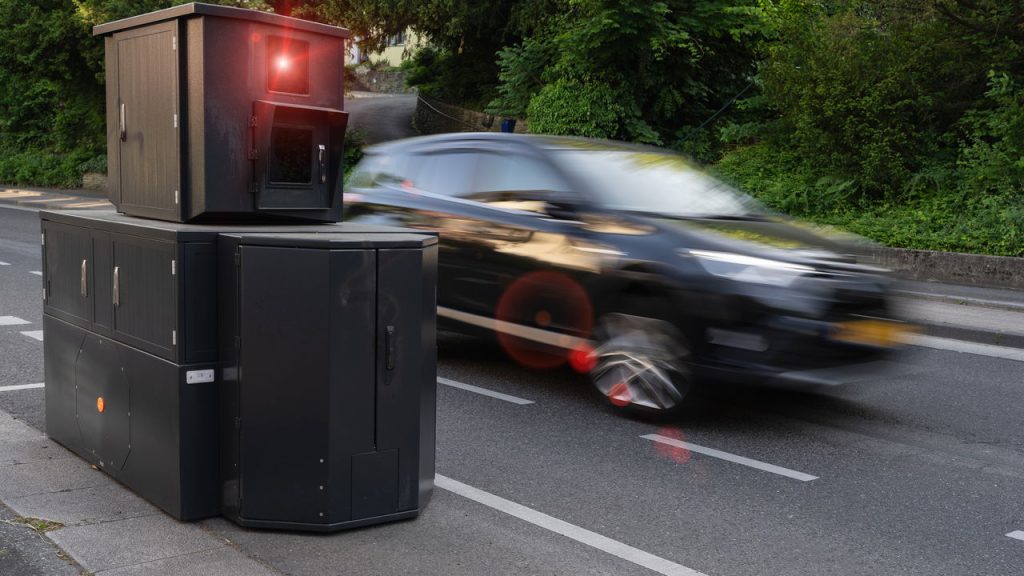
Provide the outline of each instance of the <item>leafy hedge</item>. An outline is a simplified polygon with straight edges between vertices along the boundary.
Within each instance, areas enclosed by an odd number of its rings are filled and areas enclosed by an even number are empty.
[[[1018,191],[1010,190],[994,193],[976,194],[964,182],[958,190],[923,187],[911,190],[899,200],[873,199],[857,196],[855,182],[826,176],[791,151],[781,151],[764,143],[733,150],[716,165],[719,175],[752,194],[771,208],[820,224],[837,226],[889,246],[918,249],[990,254],[1008,256],[1024,256],[1024,205]]]

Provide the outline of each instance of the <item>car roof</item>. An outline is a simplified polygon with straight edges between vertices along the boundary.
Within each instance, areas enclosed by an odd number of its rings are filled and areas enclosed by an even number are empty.
[[[487,132],[459,132],[416,137],[372,145],[364,150],[369,154],[396,154],[417,151],[429,150],[433,145],[441,146],[464,142],[508,143],[513,142],[532,147],[550,150],[601,150],[642,151],[662,153],[674,153],[669,150],[617,141],[578,137],[526,134],[518,134]]]

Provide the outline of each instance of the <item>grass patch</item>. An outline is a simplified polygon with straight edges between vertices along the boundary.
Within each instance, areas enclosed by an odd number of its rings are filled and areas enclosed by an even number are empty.
[[[42,534],[65,527],[62,523],[43,519],[28,517],[18,517],[13,520],[12,523],[28,526],[36,532]]]

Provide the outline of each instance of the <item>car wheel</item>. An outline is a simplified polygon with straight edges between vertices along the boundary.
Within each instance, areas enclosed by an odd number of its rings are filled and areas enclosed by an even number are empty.
[[[608,313],[600,319],[595,332],[596,346],[591,354],[590,378],[597,389],[616,409],[639,414],[666,414],[678,410],[691,385],[690,353],[684,337],[670,322],[653,318],[623,313]]]

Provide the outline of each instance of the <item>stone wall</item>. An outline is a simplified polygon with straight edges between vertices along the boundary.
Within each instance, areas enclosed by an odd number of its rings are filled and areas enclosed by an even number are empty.
[[[433,134],[457,132],[501,132],[502,118],[475,111],[453,106],[420,94],[418,99],[413,121],[414,127],[422,134]],[[528,128],[526,122],[522,120],[516,120],[515,133],[528,133]]]
[[[347,89],[351,91],[361,91],[385,93],[416,93],[416,88],[406,86],[406,75],[403,70],[394,68],[385,68],[377,69],[360,66],[353,69],[351,74],[346,75],[348,82]]]
[[[874,262],[893,271],[898,276],[914,280],[946,282],[950,283],[1019,289],[1024,289],[1024,258],[1005,257],[881,247],[871,249],[871,255]]]

